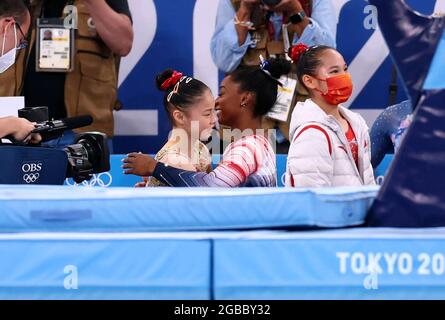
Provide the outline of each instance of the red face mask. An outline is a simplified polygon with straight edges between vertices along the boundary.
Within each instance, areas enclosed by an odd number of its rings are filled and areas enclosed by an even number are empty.
[[[345,102],[351,97],[353,89],[353,85],[351,77],[349,73],[348,73],[338,75],[329,77],[325,79],[317,79],[321,81],[326,81],[328,90],[326,94],[317,89],[322,95],[326,102],[332,105],[337,105]]]

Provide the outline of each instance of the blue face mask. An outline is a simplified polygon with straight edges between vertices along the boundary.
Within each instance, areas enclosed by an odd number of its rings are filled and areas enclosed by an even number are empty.
[[[16,60],[17,48],[17,33],[16,26],[14,23],[14,26],[15,46],[11,50],[6,53],[4,52],[5,48],[6,41],[7,29],[5,31],[3,39],[2,49],[0,59],[0,74],[1,74],[7,71],[14,64]]]

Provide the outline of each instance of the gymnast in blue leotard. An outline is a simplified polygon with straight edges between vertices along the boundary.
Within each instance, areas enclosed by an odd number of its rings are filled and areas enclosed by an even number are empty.
[[[407,128],[408,128],[412,121],[412,103],[407,99],[399,104],[388,107],[381,113],[374,123],[370,132],[371,144],[371,160],[373,168],[377,168],[385,156],[387,154],[396,153],[400,145]]]

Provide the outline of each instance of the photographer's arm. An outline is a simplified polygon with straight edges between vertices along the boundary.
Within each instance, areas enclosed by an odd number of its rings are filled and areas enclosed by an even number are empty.
[[[335,10],[331,0],[314,0],[313,3],[312,14],[311,18],[305,17],[302,22],[295,24],[289,23],[288,30],[296,35],[295,42],[294,44],[300,43],[304,43],[309,46],[318,45],[326,45],[336,48],[336,36],[337,20],[335,14]],[[302,4],[299,0],[282,0],[279,4],[271,9],[275,11],[284,11],[288,16],[292,16],[300,12],[304,11]]]
[[[234,17],[236,14],[240,21],[250,20],[250,12],[241,7],[237,14],[230,0],[220,0],[218,7],[218,12],[216,22],[215,31],[212,37],[211,44],[211,52],[213,60],[220,70],[224,72],[230,72],[238,67],[249,47],[253,43],[247,28],[235,25]]]
[[[291,16],[299,12],[305,11],[304,10],[299,0],[282,0],[279,4],[272,8],[275,11],[281,12],[285,12],[290,16]],[[310,19],[306,16],[301,23],[297,24],[292,24],[289,26],[289,30],[295,33],[296,33],[299,38],[301,37],[305,29],[310,23]]]
[[[337,18],[335,14],[335,10],[331,0],[320,0],[316,1],[314,0],[314,5],[312,15],[310,19],[310,22],[302,31],[300,35],[297,30],[298,43],[304,43],[310,46],[317,45],[326,45],[335,48],[336,46],[336,42]]]
[[[84,2],[92,17],[97,31],[104,43],[116,54],[120,56],[125,56],[129,54],[132,48],[134,35],[131,20],[127,15],[116,12],[107,4],[105,0],[85,0]]]
[[[236,14],[237,17],[240,22],[250,21],[251,19],[252,11],[254,10],[254,6],[258,4],[258,0],[243,0],[245,1],[241,1],[240,7]],[[238,41],[240,48],[246,42],[248,34],[249,34],[249,30],[247,27],[237,24],[239,25],[235,25],[236,30],[238,35]]]

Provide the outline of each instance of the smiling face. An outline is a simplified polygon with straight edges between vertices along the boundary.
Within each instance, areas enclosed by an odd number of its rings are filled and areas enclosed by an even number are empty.
[[[185,109],[178,107],[174,110],[172,115],[174,120],[174,126],[183,129],[188,133],[189,137],[198,137],[201,141],[205,141],[209,139],[217,121],[214,96],[212,94],[210,90],[205,90],[201,96],[196,98],[196,100],[192,105]]]
[[[196,103],[188,112],[189,123],[197,123],[199,126],[199,136],[201,141],[205,141],[209,139],[216,124],[217,120],[215,105],[215,100],[213,95],[210,90],[206,90],[202,97]],[[190,127],[190,132],[192,129]]]
[[[243,102],[244,95],[240,89],[240,85],[236,83],[232,80],[231,75],[224,78],[221,84],[219,96],[216,101],[216,108],[218,112],[219,120],[220,124],[231,127],[233,127],[237,120],[241,111],[241,106]]]

